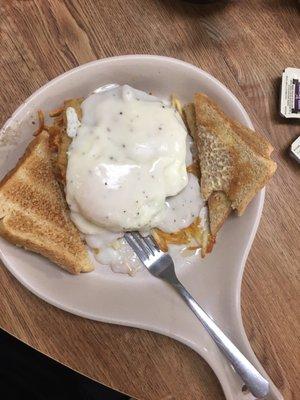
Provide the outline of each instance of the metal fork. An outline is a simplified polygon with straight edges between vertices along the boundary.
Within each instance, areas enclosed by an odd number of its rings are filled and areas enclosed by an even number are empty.
[[[125,239],[132,248],[141,261],[151,274],[158,278],[162,279],[172,285],[180,295],[202,324],[210,335],[216,344],[234,368],[246,385],[249,391],[258,399],[264,398],[269,393],[269,383],[255,368],[205,312],[181,283],[178,279],[175,272],[173,260],[169,254],[161,251],[155,241],[151,236],[144,237],[136,232],[126,232]]]

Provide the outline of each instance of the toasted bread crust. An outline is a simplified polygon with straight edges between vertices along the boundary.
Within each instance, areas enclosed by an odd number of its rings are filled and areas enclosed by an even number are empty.
[[[231,203],[225,193],[218,191],[220,192],[214,192],[209,196],[208,201],[209,220],[210,232],[213,237],[215,237],[217,233],[224,223],[230,213],[231,209]],[[190,135],[195,139],[197,131],[195,106],[194,103],[189,103],[183,108]],[[200,169],[200,163],[198,159],[199,169],[199,176],[201,176]]]
[[[213,193],[219,191],[224,192],[230,201],[232,208],[237,210],[238,214],[242,215],[248,204],[255,195],[267,182],[274,173],[276,169],[276,163],[272,161],[269,157],[272,147],[267,140],[257,133],[252,131],[226,116],[206,95],[199,93],[195,95],[195,104],[197,131],[195,138],[199,152],[201,175],[201,188],[204,198],[208,200]]]
[[[225,126],[227,130],[231,130],[243,140],[256,153],[264,157],[269,158],[273,150],[273,146],[260,134],[242,125],[225,114],[218,105],[203,93],[196,93],[194,100],[195,110],[195,115],[197,114],[196,122],[197,126],[201,125],[205,126],[207,130],[213,130],[224,129]]]
[[[231,203],[230,201],[224,192],[215,192],[210,195],[208,201],[209,221],[211,233],[214,237],[222,226],[229,215],[231,211]]]
[[[195,107],[193,103],[190,103],[183,107],[183,111],[190,135],[194,138],[195,138],[197,130],[196,121]]]
[[[49,134],[43,130],[32,142],[13,170],[8,173],[0,183],[0,235],[11,242],[47,257],[73,274],[94,269],[93,268],[85,246],[76,227],[71,222],[64,196],[54,176],[49,145]]]

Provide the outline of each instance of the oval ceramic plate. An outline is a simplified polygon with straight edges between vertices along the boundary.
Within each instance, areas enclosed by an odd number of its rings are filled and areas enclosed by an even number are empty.
[[[220,380],[227,399],[233,400],[254,398],[250,395],[241,393],[241,382],[197,320],[176,293],[163,282],[153,277],[144,269],[134,277],[116,274],[105,268],[78,276],[72,276],[57,267],[44,258],[16,247],[0,238],[1,258],[8,269],[25,287],[46,301],[66,311],[91,319],[141,328],[165,334],[182,342],[194,349],[209,363]],[[99,86],[113,82],[121,84],[127,83],[136,88],[151,92],[158,97],[167,98],[175,92],[183,103],[191,101],[194,93],[198,91],[203,91],[215,100],[230,115],[252,129],[251,121],[241,104],[227,88],[207,73],[187,63],[166,57],[138,55],[117,57],[100,60],[83,65],[68,72],[51,81],[36,92],[15,112],[2,129],[0,139],[0,178],[14,165],[32,137],[37,110],[49,111],[58,107],[64,99],[87,95]],[[252,201],[243,217],[239,218],[233,216],[228,220],[219,235],[217,243],[212,254],[204,260],[187,260],[177,271],[180,279],[204,308],[266,377],[266,375],[251,349],[243,328],[240,307],[240,292],[242,275],[246,259],[259,223],[264,200],[264,190]],[[281,399],[279,392],[272,386],[272,398]]]

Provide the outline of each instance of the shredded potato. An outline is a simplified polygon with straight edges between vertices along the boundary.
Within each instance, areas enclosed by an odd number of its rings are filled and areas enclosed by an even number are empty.
[[[56,117],[61,116],[64,110],[64,107],[60,107],[60,108],[54,110],[49,113],[49,116],[52,118]]]
[[[45,119],[43,111],[38,111],[39,126],[35,134],[36,135],[40,134],[45,129],[49,134],[49,145],[53,155],[52,159],[57,180],[64,185],[66,184],[67,155],[67,151],[71,141],[66,132],[67,123],[66,114],[66,109],[73,106],[80,120],[82,116],[81,104],[84,99],[81,98],[65,100],[63,106],[54,110],[49,113],[49,117],[52,118],[53,123],[49,126],[45,124]]]
[[[187,172],[190,173],[194,174],[199,180],[200,178],[200,172],[199,163],[196,161],[193,162],[193,163],[188,166],[187,167]]]
[[[174,107],[176,109],[183,119],[184,119],[183,107],[179,99],[178,98],[175,94],[172,94],[171,97],[171,103],[172,107]]]
[[[158,245],[162,251],[168,251],[168,245],[172,244],[183,245],[187,245],[188,250],[194,250],[202,248],[207,248],[208,243],[210,239],[208,232],[203,230],[201,226],[201,222],[200,217],[197,217],[191,225],[176,232],[172,233],[167,233],[161,230],[156,228],[151,231]],[[205,254],[203,252],[203,257]]]
[[[34,133],[34,136],[36,136],[40,134],[45,128],[45,125],[44,120],[45,120],[43,111],[39,110],[38,109],[37,115],[38,113],[38,119],[39,125],[37,129]]]

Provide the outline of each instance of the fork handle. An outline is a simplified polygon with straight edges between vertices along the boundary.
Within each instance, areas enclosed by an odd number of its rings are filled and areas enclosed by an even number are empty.
[[[246,385],[249,391],[258,399],[264,398],[269,393],[269,383],[246,358],[214,322],[179,281],[171,283],[180,294],[186,303],[196,316],[205,328],[219,348],[232,365],[243,381]]]

